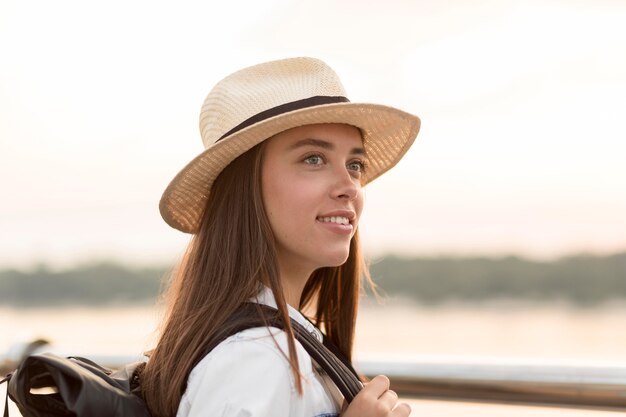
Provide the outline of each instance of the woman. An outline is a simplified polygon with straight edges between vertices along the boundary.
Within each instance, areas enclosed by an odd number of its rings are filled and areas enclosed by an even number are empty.
[[[200,117],[200,130],[206,150],[186,166],[167,187],[159,207],[166,222],[176,229],[193,234],[188,250],[176,271],[168,295],[169,304],[160,339],[143,374],[143,393],[154,416],[337,416],[409,416],[410,407],[400,403],[384,375],[375,378],[342,410],[342,396],[294,338],[290,317],[321,339],[321,332],[299,312],[304,309],[349,361],[351,357],[361,277],[365,275],[357,231],[363,203],[363,186],[395,165],[408,149],[419,131],[419,118],[391,107],[369,104],[350,103],[336,74],[324,62],[310,58],[295,58],[261,64],[238,71],[219,82],[205,100]],[[218,339],[222,326],[243,303],[252,301],[277,308],[285,326],[284,330],[262,327],[245,330],[223,341],[204,357],[206,347]]]

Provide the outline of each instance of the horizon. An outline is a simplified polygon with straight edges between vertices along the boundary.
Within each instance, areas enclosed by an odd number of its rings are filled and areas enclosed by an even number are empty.
[[[473,254],[469,255],[447,254],[421,255],[423,254],[405,255],[394,253],[386,253],[373,256],[364,253],[365,261],[371,268],[371,263],[376,263],[387,258],[398,258],[404,260],[470,260],[481,259],[495,261],[510,259],[517,259],[526,262],[544,264],[555,263],[580,258],[593,258],[600,259],[626,255],[626,250],[611,253],[601,254],[588,253],[584,252],[567,254],[551,258],[536,258],[514,254]],[[15,271],[22,273],[31,273],[39,271],[44,271],[54,273],[60,273],[85,268],[90,268],[105,265],[110,265],[133,271],[145,269],[167,269],[174,268],[178,263],[179,259],[172,262],[163,261],[141,262],[133,262],[129,260],[110,258],[94,258],[78,260],[70,264],[48,263],[44,261],[23,265],[0,264],[0,272]]]

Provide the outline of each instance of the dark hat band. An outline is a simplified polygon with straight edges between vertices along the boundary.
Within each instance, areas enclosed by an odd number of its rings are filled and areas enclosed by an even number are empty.
[[[219,138],[216,142],[236,132],[261,121],[278,115],[305,108],[318,106],[321,105],[350,102],[348,98],[341,96],[314,96],[309,98],[299,100],[283,104],[263,111],[247,119],[227,132]]]

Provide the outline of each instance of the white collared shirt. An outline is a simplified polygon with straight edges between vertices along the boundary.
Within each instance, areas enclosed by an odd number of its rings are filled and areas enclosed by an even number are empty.
[[[327,376],[321,374],[318,366],[314,362],[300,343],[296,341],[296,348],[303,386],[303,395],[298,394],[293,375],[288,360],[288,344],[285,332],[275,328],[257,327],[240,332],[223,341],[193,368],[188,379],[187,388],[181,400],[176,417],[338,417],[342,399],[341,394]],[[319,330],[303,317],[301,313],[288,305],[289,316],[303,326],[322,341],[322,336]],[[270,289],[265,287],[255,301],[276,308],[276,302]]]

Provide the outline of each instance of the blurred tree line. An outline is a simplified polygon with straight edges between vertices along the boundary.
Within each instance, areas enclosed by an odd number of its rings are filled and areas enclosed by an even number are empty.
[[[517,257],[491,258],[409,258],[387,257],[370,265],[371,276],[385,294],[417,300],[422,303],[438,303],[452,300],[476,302],[498,299],[515,299],[537,301],[564,301],[579,305],[592,305],[608,301],[626,298],[626,253],[602,257],[587,255],[571,256],[548,262],[533,261]]]
[[[453,300],[476,302],[504,298],[537,301],[550,301],[561,300],[578,305],[592,305],[616,299],[626,299],[626,253],[602,257],[587,255],[572,256],[548,262],[539,262],[516,257],[492,258],[477,257],[469,258],[442,257],[438,258],[403,258],[390,256],[371,262],[370,269],[372,277],[383,294],[411,299],[421,303],[433,304]],[[71,305],[101,305],[139,303],[154,303],[159,293],[167,283],[171,268],[161,267],[135,269],[112,263],[102,263],[82,266],[63,271],[53,271],[42,265],[31,271],[21,271],[10,269],[0,271],[0,305],[20,307]]]
[[[70,305],[92,305],[97,306],[109,304],[154,303],[162,286],[167,280],[170,268],[151,268],[137,269],[129,268],[119,264],[107,262],[89,265],[84,265],[62,271],[52,271],[43,264],[31,271],[20,271],[11,269],[0,271],[0,305],[7,305],[19,307],[28,307]]]

